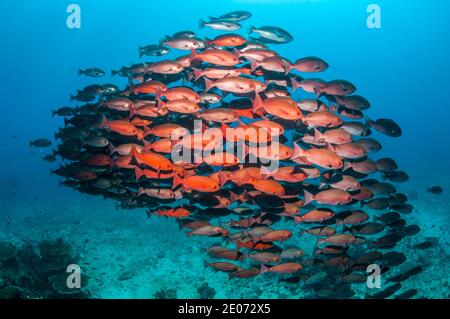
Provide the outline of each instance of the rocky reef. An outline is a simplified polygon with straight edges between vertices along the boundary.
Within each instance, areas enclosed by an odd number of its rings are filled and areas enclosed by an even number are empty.
[[[55,240],[44,240],[38,243],[25,243],[18,246],[11,243],[0,242],[0,299],[59,299],[78,298],[82,299],[91,297],[89,292],[84,289],[87,284],[87,277],[81,274],[81,288],[69,288],[67,285],[67,280],[70,273],[66,272],[67,266],[71,264],[77,264],[78,257],[72,250],[72,246],[62,239]]]

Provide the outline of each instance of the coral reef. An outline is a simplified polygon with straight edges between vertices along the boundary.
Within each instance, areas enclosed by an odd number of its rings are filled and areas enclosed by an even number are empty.
[[[153,297],[156,299],[175,299],[177,298],[177,294],[175,289],[162,289],[154,293]]]
[[[90,294],[83,289],[87,283],[87,277],[81,274],[81,289],[67,287],[67,279],[69,275],[66,271],[66,267],[70,264],[77,262],[77,258],[72,253],[71,247],[68,243],[61,239],[55,240],[45,240],[35,245],[28,243],[18,247],[10,243],[0,243],[0,299],[55,299],[78,298],[88,298]]]
[[[214,288],[210,287],[208,283],[203,283],[197,290],[200,299],[212,299],[214,298],[216,294],[216,290]]]

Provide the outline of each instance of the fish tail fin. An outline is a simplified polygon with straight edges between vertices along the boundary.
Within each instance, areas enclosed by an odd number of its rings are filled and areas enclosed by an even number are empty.
[[[301,217],[299,216],[293,216],[292,218],[294,222],[294,224],[297,224],[301,222]],[[301,235],[303,235],[304,231],[303,232],[302,230]]]
[[[234,112],[240,117],[250,118],[252,119],[254,118],[252,110],[246,109],[233,109],[233,113]]]
[[[336,152],[337,147],[334,145],[330,143],[326,143],[326,145],[329,150],[334,152],[335,154]]]
[[[232,50],[233,54],[234,54],[239,58],[241,57],[242,53],[239,49],[233,48]],[[241,70],[243,69],[242,67]]]
[[[99,128],[104,128],[108,127],[109,122],[105,115],[103,115],[102,118],[101,122],[99,126]]]
[[[316,241],[315,246],[314,244],[315,249],[324,242],[323,239],[317,238]]]
[[[64,118],[64,126],[68,126],[70,124],[70,120],[66,118]]]
[[[262,273],[260,274],[265,273],[270,271],[270,268],[269,268],[263,264],[261,264],[260,273]]]
[[[69,96],[70,101],[74,101],[76,98],[76,96],[72,95]]]
[[[267,175],[269,177],[274,175],[275,173],[272,171],[266,166],[262,165],[260,169],[260,174],[263,175]]]
[[[205,77],[204,79],[205,83],[205,91],[208,91],[214,87],[215,83],[215,82]]]
[[[374,122],[371,118],[366,115],[364,115],[364,118],[366,126],[371,126],[375,123]]]
[[[171,37],[166,35],[165,37],[158,40],[158,44],[161,46],[166,44],[166,42],[171,40],[172,39]]]
[[[152,143],[151,143],[146,140],[143,141],[144,146],[144,150],[147,151],[151,151],[153,147]]]
[[[57,112],[55,110],[51,110],[51,114],[53,118],[55,116]]]
[[[292,90],[294,91],[298,89],[301,85],[301,81],[299,81],[294,77],[292,77],[290,78]]]
[[[361,135],[364,136],[368,136],[370,133],[370,128],[375,124],[370,118],[365,115],[364,116],[364,129]]]
[[[111,76],[113,77],[115,76],[120,72],[112,69],[111,72]]]
[[[149,210],[146,211],[147,218],[148,218],[152,217],[155,213],[155,211]]]
[[[135,171],[136,180],[139,180],[144,174],[143,175],[143,170],[141,168],[137,167],[135,167],[134,173]]]
[[[139,187],[139,188],[137,192],[137,196],[139,196],[143,194],[144,192],[144,188],[143,187]]]
[[[204,42],[205,40],[205,46],[207,47],[211,46],[213,40],[212,40],[207,37],[206,36]]]
[[[79,76],[84,74],[84,70],[80,69],[78,69],[78,74]]]
[[[317,97],[320,98],[322,96],[323,92],[321,88],[314,88],[314,91]]]
[[[136,146],[133,145],[130,150],[130,153],[129,154],[134,158],[138,156],[139,155],[139,151],[137,150]]]
[[[129,115],[130,119],[134,117],[136,114],[136,107],[134,105],[130,105],[129,110]]]
[[[254,72],[259,66],[259,65],[258,61],[257,61],[253,59],[249,59],[250,61],[250,68],[251,72]]]
[[[314,128],[314,143],[318,143],[323,137],[323,134],[316,128]]]
[[[116,150],[115,146],[111,143],[109,143],[108,146],[108,150],[109,150],[111,155],[115,153],[116,151]]]
[[[161,100],[161,94],[159,90],[156,93],[156,99],[157,105],[156,109],[158,112],[164,109],[164,107],[167,103]]]
[[[304,205],[306,205],[313,201],[314,199],[314,195],[309,192],[306,189],[304,192]]]
[[[191,66],[193,77],[194,75],[194,80],[196,81],[202,77],[203,76],[202,71],[202,70],[192,67]]]
[[[173,174],[173,180],[172,189],[174,189],[181,184],[182,184],[182,180],[183,181],[181,177],[177,174]]]
[[[346,161],[344,161],[343,165],[343,169],[342,167],[343,171],[344,171],[350,168],[351,168],[351,163]]]
[[[254,114],[258,112],[259,110],[263,108],[263,101],[260,96],[259,94],[255,94],[255,97],[252,102],[252,113]]]
[[[294,151],[292,156],[291,159],[294,159],[305,156],[305,151],[296,143],[294,143]]]
[[[199,28],[202,29],[205,27],[206,23],[204,20],[200,19],[199,22]]]
[[[152,131],[149,127],[145,126],[144,127],[144,132],[143,130],[144,134],[144,138],[149,135],[152,134]]]
[[[248,31],[247,35],[248,34],[249,35],[255,31],[256,29],[254,26],[250,25]]]
[[[220,171],[218,172],[220,184],[221,188],[222,187],[228,182],[229,178],[227,174],[222,171]]]
[[[289,75],[290,72],[294,69],[294,65],[291,63],[287,62],[286,64],[285,62],[285,67],[286,69],[284,73],[285,76]]]
[[[239,200],[240,200],[241,197],[235,193],[231,191],[229,191],[230,195],[230,201],[233,203]]]
[[[336,102],[336,106],[339,106],[343,105],[344,100],[340,97],[339,96],[335,96]]]

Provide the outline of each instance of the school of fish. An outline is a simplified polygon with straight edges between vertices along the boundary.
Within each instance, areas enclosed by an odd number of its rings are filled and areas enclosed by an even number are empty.
[[[78,105],[62,107],[52,113],[64,117],[64,125],[55,135],[59,142],[52,156],[62,158],[61,166],[53,172],[65,179],[61,183],[84,193],[118,200],[118,208],[146,208],[149,217],[154,215],[175,219],[188,236],[208,236],[223,239],[222,244],[207,248],[206,266],[235,278],[246,278],[275,273],[284,281],[312,289],[315,297],[352,297],[352,285],[364,285],[368,277],[367,268],[371,263],[379,265],[383,274],[405,262],[405,254],[395,248],[404,237],[418,234],[419,226],[408,224],[407,215],[413,211],[406,196],[396,191],[396,184],[409,180],[407,173],[399,169],[394,159],[377,155],[382,147],[375,135],[398,137],[403,133],[395,121],[384,118],[373,120],[363,114],[371,105],[367,99],[356,93],[356,86],[347,80],[318,78],[316,74],[326,72],[329,63],[318,57],[281,57],[272,46],[294,41],[292,35],[278,26],[250,27],[251,37],[242,35],[242,22],[252,16],[250,12],[236,11],[200,23],[200,27],[221,32],[214,39],[200,38],[194,31],[180,31],[159,41],[139,48],[139,57],[152,60],[113,70],[111,76],[125,78],[128,84],[121,88],[113,84],[91,84],[70,97]],[[224,149],[209,154],[193,160],[174,160],[171,155],[177,146],[187,150],[204,151],[222,144],[242,144],[243,153],[239,156]],[[366,297],[385,298],[399,290],[405,274],[388,289]],[[80,75],[95,78],[105,77],[107,73],[98,67],[78,71]],[[224,134],[219,141],[200,135],[212,129]],[[263,164],[270,160],[279,166],[273,170]],[[164,59],[165,54],[180,53],[176,59]],[[310,239],[313,248],[296,245]],[[224,133],[231,128],[240,129],[231,136]],[[200,131],[194,127],[200,120],[202,125]],[[250,156],[257,159],[253,163],[245,160]]]

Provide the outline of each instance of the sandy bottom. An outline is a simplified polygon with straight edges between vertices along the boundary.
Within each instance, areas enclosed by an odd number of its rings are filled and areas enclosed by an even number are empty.
[[[22,196],[18,193],[4,195],[0,205],[1,215],[5,217],[0,224],[0,241],[19,242],[61,237],[72,244],[81,257],[80,264],[84,272],[90,278],[88,288],[94,298],[154,298],[158,292],[165,291],[167,297],[189,298],[205,297],[205,289],[197,289],[206,284],[213,289],[207,296],[217,298],[301,298],[309,295],[309,291],[301,283],[291,284],[280,281],[278,275],[266,274],[250,279],[229,279],[227,274],[219,273],[204,267],[205,249],[213,244],[221,244],[221,239],[187,237],[174,220],[157,217],[147,218],[144,210],[117,210],[113,201],[83,195],[64,188],[59,195]],[[387,278],[417,265],[424,265],[426,270],[404,282],[400,292],[414,288],[419,291],[417,298],[449,298],[449,271],[450,262],[449,247],[450,203],[447,192],[441,195],[426,194],[426,185],[409,183],[399,190],[410,195],[415,211],[407,217],[410,223],[417,223],[423,229],[419,235],[403,239],[396,249],[407,254],[407,262],[388,273]],[[298,227],[294,236],[287,244],[296,244],[308,251],[313,248],[314,238],[306,236],[300,237]],[[439,238],[439,245],[426,250],[416,250],[411,247],[427,237]],[[356,298],[364,296],[368,291],[365,284],[353,284]],[[448,191],[449,181],[439,183]]]

